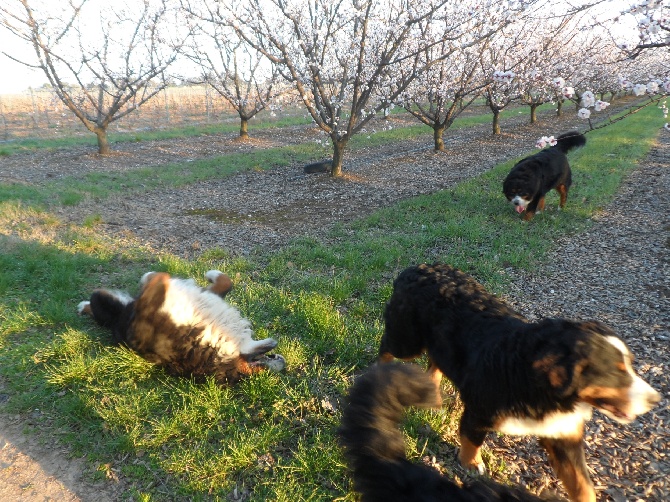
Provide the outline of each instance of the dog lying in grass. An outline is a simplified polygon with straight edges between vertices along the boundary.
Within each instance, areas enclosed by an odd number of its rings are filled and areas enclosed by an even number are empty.
[[[440,405],[431,379],[417,366],[409,364],[392,364],[375,365],[358,378],[350,390],[348,404],[343,413],[339,434],[349,465],[353,471],[354,488],[362,494],[362,502],[501,502],[505,501],[530,502],[545,500],[561,500],[553,496],[541,498],[519,487],[503,485],[481,478],[459,485],[430,467],[408,461],[405,456],[404,438],[398,426],[406,407],[436,407]]]
[[[204,275],[211,284],[206,288],[199,287],[194,280],[171,277],[166,273],[148,272],[141,278],[139,295],[135,298],[123,292],[103,289],[94,290],[89,301],[82,301],[78,307],[79,315],[91,315],[98,324],[111,330],[115,342],[124,344],[149,361],[166,369],[170,374],[191,377],[198,381],[212,375],[221,385],[236,383],[241,377],[264,370],[280,371],[286,366],[283,356],[266,354],[277,346],[275,339],[254,340],[250,321],[241,316],[239,311],[223,299],[232,288],[232,282],[228,276],[217,270],[210,270]]]
[[[429,372],[438,393],[442,373],[458,388],[464,408],[459,427],[460,443],[459,460],[464,467],[484,472],[480,449],[488,432],[495,431],[515,435],[536,435],[547,452],[551,463],[573,502],[595,502],[596,496],[586,465],[583,441],[584,425],[590,418],[594,407],[616,421],[627,424],[659,403],[661,396],[636,374],[632,366],[633,357],[623,340],[608,327],[596,321],[574,321],[563,319],[546,319],[532,323],[489,292],[472,277],[448,265],[439,264],[413,266],[401,272],[394,282],[393,292],[384,313],[385,329],[380,346],[380,361],[387,362],[395,358],[409,360],[426,353],[430,362]]]

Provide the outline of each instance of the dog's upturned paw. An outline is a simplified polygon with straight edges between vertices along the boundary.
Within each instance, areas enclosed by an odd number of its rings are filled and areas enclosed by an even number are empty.
[[[155,271],[151,271],[147,272],[141,277],[140,282],[140,286],[144,286],[149,280],[152,275],[156,273]]]
[[[211,283],[215,283],[218,276],[223,275],[224,275],[223,272],[216,270],[210,270],[205,273],[205,277],[207,281]]]
[[[278,372],[282,371],[286,365],[286,361],[284,357],[278,354],[270,354],[264,356],[259,362],[265,366],[269,371]]]
[[[77,311],[78,311],[78,315],[92,315],[92,312],[89,301],[83,301],[78,304]]]
[[[233,283],[229,276],[224,273],[217,270],[209,270],[205,275],[205,277],[210,284],[206,289],[218,295],[223,299],[233,287]]]

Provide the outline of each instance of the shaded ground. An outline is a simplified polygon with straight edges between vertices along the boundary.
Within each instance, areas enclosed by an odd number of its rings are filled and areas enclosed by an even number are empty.
[[[254,248],[277,249],[298,235],[313,235],[323,238],[335,222],[352,220],[405,198],[442,189],[485,171],[500,162],[532,150],[536,138],[583,126],[571,115],[559,121],[545,116],[537,126],[526,126],[526,115],[507,120],[502,137],[491,137],[488,125],[447,135],[447,153],[433,153],[431,137],[350,155],[342,179],[334,180],[323,174],[302,175],[302,165],[247,173],[140,196],[114,195],[103,201],[87,200],[73,208],[55,208],[62,219],[80,224],[89,215],[101,216],[100,231],[190,258],[211,247],[222,247],[234,254],[250,253]],[[662,131],[660,144],[624,185],[616,202],[597,216],[597,224],[585,234],[560,241],[548,264],[532,276],[522,276],[512,270],[514,288],[505,297],[530,318],[550,315],[597,319],[607,322],[626,338],[637,356],[637,368],[667,397],[670,375],[668,275],[670,160],[670,135]],[[670,437],[668,402],[666,397],[659,407],[631,426],[618,426],[598,415],[587,426],[588,460],[602,500],[669,500],[670,459],[665,456]],[[116,155],[100,158],[85,148],[17,155],[0,160],[0,180],[36,184],[65,175],[77,176],[93,170],[124,170],[239,151],[309,141],[317,136],[312,128],[256,132],[254,140],[243,144],[230,135],[118,145]],[[19,500],[113,500],[123,487],[123,480],[93,485],[88,483],[83,462],[69,459],[66,451],[42,437],[25,436],[22,431],[30,428],[30,417],[0,415],[0,494]],[[529,439],[492,438],[486,447],[505,460],[505,468],[513,478],[536,489],[558,486],[542,454]]]

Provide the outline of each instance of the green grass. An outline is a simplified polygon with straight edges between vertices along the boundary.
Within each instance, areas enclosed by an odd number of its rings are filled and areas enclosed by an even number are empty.
[[[209,250],[193,261],[165,254],[157,255],[130,240],[116,240],[96,233],[97,216],[89,216],[81,226],[66,226],[41,205],[49,198],[76,204],[77,193],[105,197],[95,189],[96,183],[110,189],[117,180],[103,176],[41,188],[0,185],[0,272],[0,392],[10,397],[0,410],[16,414],[30,413],[36,428],[58,438],[91,463],[94,478],[116,471],[129,483],[128,498],[147,500],[223,500],[247,492],[251,501],[356,500],[336,438],[343,399],[355,373],[373,363],[382,329],[381,312],[398,271],[410,264],[441,259],[470,272],[494,292],[503,292],[509,282],[508,268],[536,269],[558,237],[577,234],[590,225],[593,214],[610,202],[622,180],[650,148],[656,135],[656,110],[647,110],[609,127],[588,134],[588,146],[570,155],[575,179],[566,211],[549,210],[529,222],[521,221],[501,195],[499,186],[515,159],[450,190],[406,200],[353,223],[335,228],[328,245],[312,239],[299,239],[281,253],[233,257],[224,250]],[[75,313],[77,304],[99,285],[136,292],[139,277],[148,270],[164,270],[177,275],[201,278],[209,268],[220,268],[238,279],[229,300],[251,319],[258,337],[274,336],[288,364],[285,373],[256,375],[231,388],[170,377],[127,349],[111,346],[109,334]],[[411,411],[405,426],[410,458],[437,454],[451,473],[458,407],[448,402],[442,411]],[[234,170],[213,160],[191,165],[186,173],[175,164],[147,189],[206,179],[218,168],[224,175]],[[494,474],[504,480],[503,460],[484,452]],[[302,153],[289,147],[265,153],[286,161]],[[153,177],[148,172],[123,179],[129,185]],[[259,156],[245,161],[244,169],[253,169]],[[556,208],[557,198],[549,197],[546,206]],[[401,131],[389,131],[389,142]]]
[[[162,129],[152,129],[129,132],[116,132],[112,129],[109,130],[109,140],[111,144],[118,143],[157,140],[182,139],[198,136],[207,135],[239,133],[240,125],[233,116],[233,122],[199,125],[195,125]],[[49,150],[77,146],[97,146],[97,140],[95,136],[87,131],[82,127],[82,133],[75,136],[52,138],[27,138],[14,140],[4,145],[0,150],[0,156],[6,156],[21,152],[45,149]],[[301,116],[287,116],[275,119],[262,116],[250,122],[249,133],[252,137],[255,129],[270,129],[311,123],[311,119]]]

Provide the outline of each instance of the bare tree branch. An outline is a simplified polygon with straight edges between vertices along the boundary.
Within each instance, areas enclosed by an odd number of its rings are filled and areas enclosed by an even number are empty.
[[[164,0],[144,0],[137,11],[137,3],[130,3],[109,8],[103,6],[95,12],[100,20],[100,29],[96,30],[81,20],[85,8],[99,6],[92,0],[68,1],[69,9],[34,11],[35,0],[14,0],[14,9],[0,7],[0,24],[19,38],[31,44],[37,63],[13,59],[27,66],[41,69],[56,95],[88,130],[97,135],[99,153],[104,154],[111,152],[106,130],[110,124],[124,117],[146,102],[167,86],[169,81],[166,71],[175,60],[179,49],[190,34],[186,32],[178,35],[171,41],[164,37],[171,12]],[[69,84],[66,79],[72,79],[74,84]],[[49,9],[44,3],[41,8]]]

